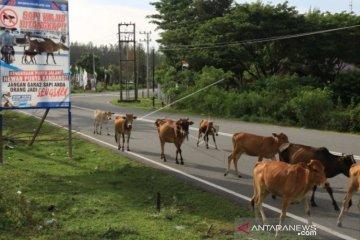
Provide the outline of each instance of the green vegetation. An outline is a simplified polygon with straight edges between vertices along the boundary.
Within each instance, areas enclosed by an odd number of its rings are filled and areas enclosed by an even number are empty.
[[[209,235],[217,239],[231,239],[235,218],[252,216],[249,211],[227,200],[188,185],[170,174],[144,166],[123,157],[111,150],[101,147],[78,138],[74,139],[74,160],[69,160],[66,156],[66,141],[60,141],[66,137],[66,133],[48,125],[44,126],[38,142],[31,148],[25,145],[31,133],[24,133],[22,129],[34,129],[38,121],[32,118],[12,113],[5,113],[5,125],[8,148],[5,152],[6,165],[0,167],[0,235],[0,239],[191,239],[201,239],[206,237],[209,227],[213,225]],[[162,211],[157,213],[155,205],[155,196],[158,191],[162,196]]]
[[[153,100],[148,98],[140,98],[138,102],[118,102],[118,99],[115,99],[111,101],[112,104],[118,106],[128,108],[134,108],[146,110],[153,110]],[[158,109],[162,107],[161,101],[160,101],[157,99],[155,99],[155,109]]]
[[[171,102],[223,78],[225,82],[173,106],[178,110],[187,110],[207,115],[214,115],[218,117],[238,118],[243,120],[349,132],[359,132],[360,110],[360,59],[356,53],[360,48],[356,39],[360,38],[360,28],[338,31],[292,39],[244,44],[235,44],[242,41],[317,31],[360,24],[360,16],[349,13],[323,13],[317,10],[311,10],[303,15],[286,3],[275,5],[265,4],[261,2],[236,4],[232,0],[190,1],[159,0],[152,3],[158,12],[150,18],[162,30],[160,42],[166,61],[157,71],[156,77],[166,95]],[[186,70],[181,66],[184,60],[188,62],[190,67]]]
[[[315,84],[316,78],[304,76],[302,77],[295,75],[273,76],[261,79],[248,85],[240,90],[230,89],[226,89],[227,84],[231,79],[233,73],[210,67],[205,67],[201,72],[197,73],[186,71],[178,73],[174,70],[158,71],[159,81],[161,79],[167,95],[171,97],[171,101],[183,97],[224,77],[225,81],[217,86],[215,86],[174,105],[172,110],[187,111],[208,115],[227,118],[236,118],[246,121],[270,123],[339,131],[354,132],[360,132],[359,124],[360,122],[360,103],[353,98],[348,105],[342,103],[341,98],[331,88],[323,88],[319,87]],[[190,86],[185,83],[193,80],[194,84]],[[342,88],[351,91],[350,88],[346,88],[347,83]],[[176,83],[170,79],[178,79]],[[354,85],[350,87],[354,89]],[[336,82],[333,84],[340,84]]]

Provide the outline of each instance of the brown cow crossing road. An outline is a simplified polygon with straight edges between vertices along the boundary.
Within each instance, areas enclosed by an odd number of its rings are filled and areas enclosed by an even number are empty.
[[[171,145],[166,146],[166,153],[169,161],[164,165],[220,187],[215,190],[221,194],[232,192],[245,197],[239,200],[243,207],[250,207],[248,200],[253,195],[252,180],[252,170],[258,158],[243,155],[239,161],[239,171],[243,178],[239,179],[231,174],[227,178],[223,176],[226,166],[227,158],[232,149],[231,137],[222,135],[217,136],[217,143],[220,151],[211,148],[207,150],[203,143],[200,147],[196,147],[197,131],[190,129],[190,135],[196,136],[183,143],[182,150],[185,166],[176,165],[174,159],[175,147]],[[331,150],[351,154],[360,155],[360,136],[356,135],[300,129],[223,120],[215,120],[222,132],[231,133],[244,131],[266,136],[274,132],[284,132],[292,142],[318,147],[325,146]],[[107,145],[116,146],[112,132],[112,136],[94,135],[92,130],[93,116],[93,110],[100,109],[121,114],[131,112],[140,117],[147,113],[142,110],[126,109],[113,106],[109,103],[110,100],[116,98],[117,94],[82,94],[73,96],[73,129],[102,141]],[[343,239],[360,239],[360,215],[356,207],[350,209],[343,223],[344,228],[337,228],[336,223],[339,212],[334,211],[330,200],[324,189],[320,189],[317,198],[318,208],[312,208],[312,220],[322,225],[334,233],[342,234]],[[154,123],[157,118],[168,118],[177,119],[188,116],[174,114],[158,113],[150,117],[151,121],[144,121],[140,119],[134,122],[131,141],[133,156],[142,161],[137,155],[159,163],[164,164],[160,157],[160,144],[158,134]],[[340,175],[328,180],[334,191],[334,198],[340,204],[347,190],[347,180],[345,176]],[[65,126],[67,120],[66,116],[67,112],[60,110],[51,110],[48,119],[61,125]],[[302,205],[293,205],[289,212],[303,219],[304,213]],[[269,198],[264,202],[278,209],[281,209],[281,199],[274,200]],[[197,127],[204,117],[190,117]],[[330,234],[324,239],[338,239],[340,238]],[[355,194],[352,201],[359,202],[359,194]],[[279,216],[276,212],[273,217]]]

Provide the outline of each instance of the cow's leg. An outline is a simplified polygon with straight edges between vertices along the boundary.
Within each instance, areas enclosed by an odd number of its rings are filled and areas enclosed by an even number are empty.
[[[315,185],[314,185],[312,194],[311,199],[311,206],[313,207],[317,207],[317,206],[314,199],[316,188],[317,190],[317,186]]]
[[[280,215],[279,221],[279,225],[283,225],[282,224],[286,216],[287,209],[290,202],[290,199],[285,197],[283,198],[282,207],[282,211]],[[276,231],[275,237],[278,237],[279,234],[277,228]]]
[[[130,151],[129,144],[130,137],[131,133],[129,132],[127,135],[127,151]]]
[[[121,137],[119,133],[115,131],[115,138],[118,145],[118,150],[122,149],[121,148]]]
[[[310,209],[309,199],[308,195],[306,195],[303,200],[304,205],[304,209],[306,216],[308,220],[308,224],[312,224],[311,221],[310,216],[311,218]]]
[[[215,137],[215,135],[216,134],[212,133],[212,137],[215,145],[215,148],[218,149]]]
[[[257,189],[261,191],[259,195],[258,196],[258,200],[256,206],[261,215],[263,224],[266,224],[267,223],[267,219],[265,213],[263,209],[262,203],[268,194],[269,193],[265,190]]]
[[[333,196],[333,193],[332,188],[331,188],[329,183],[327,181],[325,184],[325,188],[330,196],[332,201],[332,203],[334,207],[335,210],[338,211],[340,210]]]
[[[182,153],[181,147],[179,145],[179,150],[178,150],[180,155],[181,165],[185,165],[184,164]]]
[[[209,149],[209,137],[208,133],[205,133],[204,139],[206,146],[207,149]]]
[[[161,159],[165,160],[163,161],[166,162],[166,158],[164,152],[164,150],[165,142],[160,140],[161,144]]]
[[[126,150],[125,149],[125,135],[126,134],[122,133],[122,151]]]
[[[93,123],[94,127],[94,131],[93,132],[94,134],[97,133],[96,125],[96,121],[94,119],[94,125]]]
[[[238,166],[238,162],[241,156],[241,154],[237,154],[239,155],[233,160],[235,161],[233,161],[236,173],[236,174],[240,179],[241,177],[240,173],[239,175]]]
[[[352,184],[349,188],[347,193],[344,198],[342,205],[342,208],[338,218],[337,224],[340,228],[342,225],[342,221],[345,213],[348,211],[349,207],[349,203],[351,200],[353,194],[357,189],[359,187],[354,184]],[[359,203],[358,207],[360,208],[360,200]]]
[[[201,135],[202,137],[202,133],[199,129],[198,135],[197,148],[199,146]]]
[[[227,176],[230,171],[231,163],[232,161],[235,162],[235,158],[236,160],[238,154],[240,153],[236,152],[238,151],[234,149],[232,153],[228,156],[228,164],[226,172],[225,171],[224,176]],[[240,156],[239,157],[240,159]]]
[[[52,57],[53,61],[55,65],[57,64],[55,60],[54,54],[52,53],[50,53]]]

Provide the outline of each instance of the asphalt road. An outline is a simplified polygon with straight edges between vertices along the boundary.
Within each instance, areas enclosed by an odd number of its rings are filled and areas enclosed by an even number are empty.
[[[273,132],[282,132],[287,134],[291,142],[309,145],[317,147],[325,146],[332,151],[356,155],[360,156],[360,135],[355,135],[270,125],[246,123],[237,121],[215,119],[216,124],[220,126],[220,132],[225,133],[216,138],[220,150],[211,149],[207,150],[203,143],[200,147],[196,147],[196,139],[197,133],[195,129],[191,129],[189,141],[184,142],[182,147],[185,165],[181,166],[175,164],[175,147],[169,144],[165,144],[165,152],[168,161],[166,165],[170,171],[178,171],[174,174],[180,175],[202,186],[238,200],[244,207],[249,208],[248,198],[252,197],[253,192],[252,183],[252,171],[257,159],[243,155],[239,162],[239,170],[243,178],[239,179],[233,174],[223,177],[227,157],[231,151],[231,134],[240,131],[244,131],[262,135],[269,135]],[[107,94],[80,94],[72,96],[73,129],[93,138],[108,146],[115,145],[112,126],[110,124],[111,136],[106,136],[106,128],[102,129],[105,134],[101,136],[93,134],[93,109],[109,110],[119,114],[133,113],[139,117],[145,116],[148,112],[142,110],[126,109],[114,106],[109,103],[112,99],[116,98],[117,94],[105,93]],[[360,213],[356,205],[359,200],[359,192],[352,198],[355,204],[345,217],[342,228],[336,227],[336,221],[338,214],[333,208],[329,197],[324,189],[319,189],[316,194],[316,200],[318,207],[312,209],[312,218],[314,222],[320,225],[322,239],[360,239]],[[160,145],[156,129],[153,122],[154,119],[167,117],[176,119],[185,115],[162,113],[157,113],[144,120],[135,121],[130,146],[133,155],[125,154],[136,159],[161,168],[160,151]],[[341,174],[329,180],[334,192],[334,196],[340,207],[347,188],[347,178]],[[49,121],[65,126],[67,122],[67,110],[52,110],[48,117]],[[273,212],[281,208],[281,199],[274,200],[269,197],[265,201],[268,205],[266,211],[269,216],[279,216]],[[297,219],[305,216],[302,204],[294,204],[289,207],[290,216]],[[198,127],[199,121],[207,116],[190,116],[195,123],[194,128]],[[39,116],[41,111],[28,111]]]

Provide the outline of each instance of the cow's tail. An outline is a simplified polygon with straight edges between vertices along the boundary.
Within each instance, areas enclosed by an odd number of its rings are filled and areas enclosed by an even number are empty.
[[[115,138],[115,142],[118,143],[117,135],[118,135],[115,129],[115,135],[114,133]]]
[[[232,152],[228,157],[229,162],[233,157],[233,152],[235,151],[236,147],[236,138],[237,134],[234,134],[232,138],[233,150]],[[236,157],[235,155],[234,158]]]

